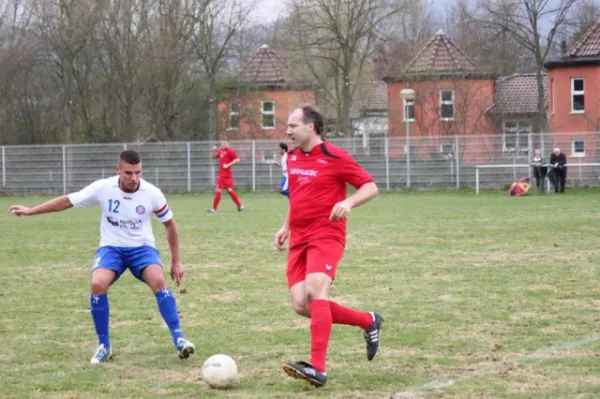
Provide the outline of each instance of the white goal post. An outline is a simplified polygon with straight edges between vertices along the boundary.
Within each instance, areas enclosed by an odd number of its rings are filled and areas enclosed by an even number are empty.
[[[488,164],[486,165],[475,165],[475,177],[476,195],[479,195],[480,189],[480,169],[513,169],[513,177],[516,182],[516,171],[521,170],[527,168],[532,168],[531,164]],[[564,166],[574,168],[579,168],[579,177],[581,177],[581,167],[600,167],[600,163],[571,163]],[[549,192],[550,186],[548,177],[546,177],[546,187]],[[526,176],[530,176],[529,170]]]

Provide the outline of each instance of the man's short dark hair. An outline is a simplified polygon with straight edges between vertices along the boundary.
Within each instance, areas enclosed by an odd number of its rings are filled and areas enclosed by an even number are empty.
[[[128,150],[122,152],[119,157],[119,162],[128,163],[126,164],[135,165],[141,163],[141,159],[138,153],[132,150]]]
[[[317,134],[320,135],[323,133],[324,127],[324,120],[322,114],[317,110],[315,106],[308,104],[299,106],[301,107],[297,107],[302,110],[303,114],[303,124],[310,124],[312,123]]]
[[[288,146],[287,144],[282,142],[283,143],[279,143],[279,146],[282,150],[287,151],[288,151]]]

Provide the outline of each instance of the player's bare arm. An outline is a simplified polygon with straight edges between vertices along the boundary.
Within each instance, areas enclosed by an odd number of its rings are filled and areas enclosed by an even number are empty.
[[[330,220],[341,220],[347,216],[351,209],[359,206],[369,201],[378,195],[378,188],[374,182],[370,182],[361,186],[356,192],[356,193],[349,197],[345,200],[338,203],[334,206],[330,215]]]
[[[184,275],[184,269],[180,259],[179,235],[176,223],[175,224],[174,218],[164,223],[164,225],[166,230],[167,240],[168,241],[171,253],[171,269],[170,274],[172,279],[176,282],[178,287]]]
[[[279,231],[276,233],[274,238],[275,240],[275,246],[281,251],[285,250],[285,243],[288,238],[290,233],[289,214],[289,207],[283,224]]]
[[[64,211],[65,210],[70,208],[73,206],[70,201],[67,195],[63,195],[32,208],[26,207],[22,205],[14,205],[9,208],[9,212],[18,216],[30,216],[40,214]]]
[[[241,159],[237,158],[236,159],[229,163],[224,165],[224,168],[227,169],[231,167],[241,161],[239,160]]]

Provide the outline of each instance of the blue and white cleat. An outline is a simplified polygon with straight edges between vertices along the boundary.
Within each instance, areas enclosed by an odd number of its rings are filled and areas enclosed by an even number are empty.
[[[193,344],[184,338],[179,338],[178,337],[176,346],[180,359],[185,359],[189,358],[191,354],[195,353],[195,348],[194,344]]]
[[[107,348],[103,345],[105,344],[100,344],[96,350],[96,351],[90,361],[91,364],[98,364],[103,363],[112,358],[112,352],[111,348]]]

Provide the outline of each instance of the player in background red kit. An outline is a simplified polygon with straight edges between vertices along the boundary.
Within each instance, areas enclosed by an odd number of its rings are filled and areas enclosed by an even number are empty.
[[[219,170],[212,208],[207,208],[206,211],[212,213],[216,212],[222,195],[222,190],[225,189],[237,207],[238,212],[241,212],[244,208],[234,190],[234,183],[232,170],[231,167],[241,161],[227,140],[222,140],[220,143],[220,148],[213,147],[213,159],[219,159]]]
[[[276,247],[283,252],[286,239],[290,238],[288,254],[287,277],[293,309],[299,314],[310,318],[311,350],[310,362],[300,361],[283,364],[283,370],[292,377],[305,380],[317,387],[325,386],[327,379],[325,361],[333,323],[357,326],[364,330],[368,360],[373,360],[379,349],[379,337],[383,318],[378,313],[360,311],[348,308],[328,299],[328,290],[335,276],[336,269],[343,256],[346,240],[346,218],[351,209],[361,205],[378,195],[378,189],[372,177],[345,151],[322,139],[323,116],[309,104],[298,108],[291,113],[288,120],[287,134],[295,147],[288,152],[287,165],[289,180],[289,209],[283,225],[274,237]],[[357,190],[352,196],[347,197],[346,183],[353,185]]]

